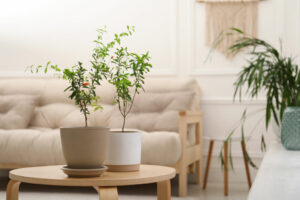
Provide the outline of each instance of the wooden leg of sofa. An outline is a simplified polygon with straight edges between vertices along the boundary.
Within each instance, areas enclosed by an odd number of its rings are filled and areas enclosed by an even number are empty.
[[[196,144],[200,145],[200,148],[198,149],[199,155],[198,159],[196,162],[197,180],[197,184],[201,184],[202,174],[203,155],[203,149],[202,151],[203,147],[202,134],[202,122],[198,122],[196,125]]]
[[[186,196],[187,192],[187,167],[185,166],[186,167],[181,167],[179,174],[179,196],[182,197]]]
[[[202,174],[202,159],[201,159],[197,161],[196,164],[197,178],[197,182],[196,182],[198,185],[201,184]]]

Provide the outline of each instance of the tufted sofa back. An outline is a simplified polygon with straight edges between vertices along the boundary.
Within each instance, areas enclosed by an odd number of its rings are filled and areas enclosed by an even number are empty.
[[[127,121],[127,128],[135,128],[147,131],[176,131],[178,127],[178,112],[182,110],[192,110],[199,109],[200,101],[200,92],[198,84],[196,80],[175,78],[147,78],[145,84],[145,92],[137,96],[132,111],[128,116]],[[73,101],[68,98],[69,94],[63,91],[68,85],[66,81],[54,78],[29,77],[31,78],[0,78],[0,95],[25,94],[38,96],[39,101],[29,126],[34,126],[50,128],[58,128],[64,126],[81,126],[84,124],[83,117],[78,108],[75,106]],[[115,88],[105,81],[101,86],[97,88],[97,93],[101,98],[101,102],[104,109],[101,111],[92,112],[89,118],[89,125],[98,126],[109,126],[112,128],[120,128],[122,123],[122,118],[116,105],[112,105],[115,92]]]

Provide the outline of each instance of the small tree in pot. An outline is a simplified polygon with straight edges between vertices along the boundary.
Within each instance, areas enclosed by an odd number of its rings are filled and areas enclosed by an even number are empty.
[[[84,168],[103,168],[103,164],[106,156],[109,128],[103,127],[88,127],[88,116],[90,113],[89,106],[94,107],[94,111],[98,110],[102,108],[99,102],[100,98],[96,93],[96,86],[102,85],[101,84],[102,79],[106,78],[106,73],[108,73],[109,69],[105,63],[108,55],[105,51],[102,52],[93,52],[92,67],[84,67],[82,63],[80,62],[70,68],[61,68],[56,65],[52,65],[49,61],[46,65],[31,66],[26,69],[33,73],[47,73],[50,71],[54,72],[56,76],[69,82],[69,86],[63,91],[70,92],[69,98],[72,99],[79,108],[84,118],[85,127],[80,127],[60,128],[63,152],[67,163],[67,167],[73,169]],[[100,29],[99,37],[93,42],[97,43],[102,36]],[[111,48],[109,44],[104,47],[107,51]]]
[[[31,73],[38,73],[42,72],[47,73],[52,70],[54,71],[56,76],[65,80],[68,81],[69,85],[63,92],[70,92],[69,98],[72,99],[79,108],[84,117],[85,127],[88,127],[88,116],[90,113],[88,106],[94,107],[94,111],[102,108],[99,102],[100,97],[96,95],[96,90],[95,92],[96,86],[101,85],[99,80],[102,80],[102,74],[98,71],[107,71],[107,68],[103,68],[103,66],[94,66],[89,70],[83,66],[82,62],[79,62],[71,68],[67,68],[61,69],[57,65],[53,65],[49,62],[44,66],[40,65],[36,66],[36,67],[32,65],[27,68]]]
[[[129,51],[128,48],[121,45],[121,39],[125,37],[131,36],[134,31],[134,27],[127,26],[127,31],[119,34],[115,34],[114,40],[105,45],[100,41],[98,41],[98,48],[95,48],[95,53],[104,52],[109,54],[110,58],[107,62],[107,66],[109,66],[109,72],[103,71],[108,80],[116,89],[116,94],[114,101],[118,106],[122,119],[122,132],[110,132],[110,142],[108,150],[107,163],[110,171],[138,171],[141,158],[141,133],[129,131],[125,131],[126,118],[131,111],[136,95],[142,90],[144,90],[143,86],[145,77],[145,74],[149,72],[152,66],[149,62],[150,58],[148,52],[140,55]],[[107,46],[111,47],[110,51],[106,51]]]

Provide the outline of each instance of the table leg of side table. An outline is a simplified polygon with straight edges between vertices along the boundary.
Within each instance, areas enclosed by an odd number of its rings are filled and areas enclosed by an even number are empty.
[[[99,188],[94,188],[98,191],[99,197],[100,200],[118,200],[118,194],[117,187],[97,187]]]
[[[171,200],[171,189],[170,180],[165,181],[159,182],[157,184],[157,199],[160,200]]]
[[[10,180],[7,186],[6,195],[6,200],[18,200],[19,192],[19,187],[21,182],[12,180]]]

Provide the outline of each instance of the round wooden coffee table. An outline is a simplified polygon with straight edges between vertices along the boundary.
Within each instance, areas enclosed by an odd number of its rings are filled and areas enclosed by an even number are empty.
[[[152,165],[140,165],[140,171],[134,172],[105,172],[101,177],[89,178],[70,178],[61,171],[62,166],[52,166],[30,167],[17,169],[10,171],[9,176],[11,180],[8,184],[6,195],[7,200],[18,200],[19,186],[22,182],[26,183],[43,185],[66,186],[94,187],[98,192],[100,200],[117,200],[118,198],[117,186],[138,185],[140,184],[157,183],[157,200],[167,200],[171,199],[171,192],[170,179],[176,176],[175,168]]]

